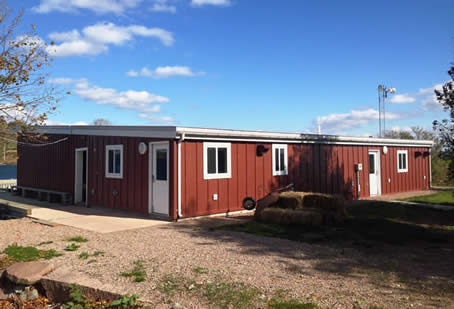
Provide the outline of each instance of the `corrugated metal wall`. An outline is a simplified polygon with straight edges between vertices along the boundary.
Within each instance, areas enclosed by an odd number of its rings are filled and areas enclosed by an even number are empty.
[[[182,211],[184,217],[196,216],[230,211],[241,210],[243,199],[248,196],[258,199],[266,195],[273,189],[293,182],[298,190],[339,194],[348,199],[357,198],[354,164],[363,163],[363,170],[360,174],[361,197],[369,197],[368,150],[380,150],[382,194],[429,189],[429,157],[427,148],[388,147],[388,153],[384,155],[381,147],[329,145],[311,144],[288,144],[289,175],[283,176],[272,176],[272,159],[271,144],[262,144],[271,149],[262,158],[256,155],[257,143],[232,143],[232,177],[228,179],[203,180],[203,141],[184,141],[182,145]],[[88,147],[89,189],[89,205],[136,211],[144,213],[148,213],[148,152],[144,155],[138,155],[138,146],[140,142],[156,141],[148,138],[89,136],[69,136],[68,140],[57,144],[43,147],[18,146],[18,185],[67,192],[74,192],[74,164],[76,148]],[[124,144],[124,160],[123,179],[105,178],[105,145]],[[170,217],[176,218],[177,190],[177,146],[175,141],[170,141],[169,184]],[[408,173],[397,173],[397,150],[408,149]],[[47,143],[66,137],[61,135],[50,135]],[[215,202],[212,197],[216,193],[219,199]]]
[[[18,146],[18,186],[40,188],[58,191],[74,193],[75,164],[75,148],[88,147],[88,201],[90,205],[148,213],[148,179],[149,157],[148,152],[144,155],[138,154],[138,146],[140,142],[158,141],[156,139],[129,137],[85,136],[70,135],[68,140],[57,144],[43,147],[38,147],[23,145]],[[123,145],[124,152],[123,179],[105,178],[105,145]],[[175,217],[174,208],[176,195],[175,190],[176,186],[172,185],[175,181],[175,143],[170,141],[169,158],[169,195],[171,207],[170,212],[171,217]],[[66,137],[61,135],[48,135],[47,143]]]
[[[388,147],[388,153],[384,155],[381,147],[307,144],[299,145],[288,145],[288,158],[289,172],[287,176],[272,176],[272,159],[271,144],[263,144],[271,150],[261,157],[256,156],[256,143],[231,143],[232,167],[232,177],[228,179],[220,179],[204,180],[203,173],[203,142],[187,141],[182,144],[182,204],[183,216],[188,217],[238,210],[242,210],[242,202],[245,197],[261,198],[274,189],[294,182],[298,191],[322,192],[342,195],[348,199],[357,198],[357,191],[355,177],[354,164],[363,163],[363,170],[360,174],[361,197],[369,197],[369,150],[380,150],[382,194],[429,189],[429,157],[427,148]],[[408,150],[408,173],[397,173],[397,150]],[[213,200],[213,194],[218,194],[218,201]]]

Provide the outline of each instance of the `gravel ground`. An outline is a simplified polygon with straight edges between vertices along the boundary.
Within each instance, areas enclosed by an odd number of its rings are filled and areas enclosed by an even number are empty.
[[[44,241],[54,241],[50,244],[42,245],[41,249],[55,249],[65,254],[52,260],[59,268],[48,277],[59,279],[70,274],[88,280],[97,287],[120,293],[139,294],[143,300],[149,301],[158,308],[168,308],[170,304],[177,302],[191,308],[205,308],[210,307],[200,290],[191,290],[191,280],[196,284],[223,282],[241,282],[260,290],[260,298],[265,299],[270,298],[280,290],[288,290],[289,296],[305,301],[315,302],[324,307],[339,308],[351,308],[356,301],[364,308],[369,305],[383,306],[387,308],[454,308],[454,256],[451,248],[414,248],[384,247],[367,250],[330,244],[316,245],[225,231],[210,231],[200,226],[206,224],[200,220],[108,234],[98,234],[64,226],[50,227],[34,223],[29,219],[0,221],[0,251],[12,243],[35,246]],[[120,272],[131,271],[134,261],[143,259],[147,274],[146,282],[137,283],[120,276]],[[75,252],[62,251],[68,243],[65,238],[80,235],[90,239]],[[160,287],[170,273],[173,277],[174,282],[188,282],[178,291],[161,292]],[[82,252],[92,253],[100,249],[106,253],[95,258],[96,262],[90,263],[77,257]],[[198,266],[207,270],[208,274],[199,274],[193,271]]]

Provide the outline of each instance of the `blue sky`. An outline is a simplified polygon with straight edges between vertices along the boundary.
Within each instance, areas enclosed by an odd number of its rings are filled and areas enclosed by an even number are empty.
[[[39,37],[48,42],[53,40],[56,44],[52,51],[55,60],[51,69],[53,86],[73,92],[61,102],[57,113],[50,117],[49,124],[89,123],[96,118],[106,118],[118,125],[171,125],[262,130],[308,132],[316,130],[316,119],[320,117],[322,133],[369,135],[377,133],[377,85],[381,83],[397,88],[398,94],[389,100],[387,126],[404,129],[414,125],[431,128],[431,122],[444,116],[433,96],[433,87],[448,80],[447,70],[454,59],[454,31],[451,26],[454,2],[450,0],[418,1],[371,1],[175,0],[35,0],[9,4],[15,9],[26,8],[22,28],[35,23]]]

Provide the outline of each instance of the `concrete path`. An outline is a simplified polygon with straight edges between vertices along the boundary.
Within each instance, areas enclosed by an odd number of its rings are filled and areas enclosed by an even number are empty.
[[[0,195],[0,205],[4,205],[16,211],[21,210],[25,211],[24,215],[43,222],[47,222],[53,225],[65,225],[87,230],[100,233],[108,233],[148,227],[171,223],[167,221],[153,219],[132,213],[104,208],[88,208],[83,206],[63,205],[37,201],[33,199],[23,198],[2,192]]]
[[[388,201],[388,202],[395,203],[403,205],[407,205],[420,207],[433,209],[447,211],[454,211],[454,206],[441,205],[433,204],[428,204],[412,202],[402,201],[396,200]]]

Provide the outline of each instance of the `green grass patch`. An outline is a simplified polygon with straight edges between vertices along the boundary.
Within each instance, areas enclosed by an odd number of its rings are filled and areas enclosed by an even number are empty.
[[[199,267],[194,268],[193,271],[194,273],[201,274],[207,274],[209,272],[208,269],[198,266]]]
[[[100,255],[104,255],[104,251],[96,251],[92,254],[87,253],[89,252],[82,252],[79,256],[80,259],[86,260],[90,257],[96,257]]]
[[[4,250],[3,253],[7,254],[8,258],[17,262],[23,262],[36,261],[40,259],[51,259],[55,257],[61,256],[62,254],[53,249],[49,250],[41,250],[34,247],[26,247],[14,245],[11,245]]]
[[[429,195],[412,197],[411,198],[401,199],[404,201],[419,203],[432,204],[445,205],[450,206],[454,206],[454,190],[448,190],[444,191],[440,191],[437,193]]]
[[[134,264],[134,268],[129,272],[124,272],[120,274],[123,277],[131,278],[134,277],[134,282],[142,282],[146,280],[146,273],[144,265],[142,260],[137,260],[132,264]]]
[[[52,241],[44,241],[46,242],[42,242],[37,245],[38,246],[46,245],[51,244],[54,242]]]
[[[74,237],[73,237],[66,239],[66,241],[71,242],[83,243],[88,242],[88,239],[82,236],[76,236]]]
[[[175,276],[175,275],[171,274],[167,274],[159,281],[158,286],[158,290],[163,293],[167,294],[172,295],[177,291],[181,289],[181,288],[184,284],[184,280]]]
[[[272,309],[320,309],[322,308],[317,305],[312,303],[304,303],[297,300],[272,300],[267,304],[267,308]]]
[[[67,251],[71,251],[69,252],[76,251],[80,248],[80,247],[81,246],[74,243],[71,244],[67,246],[66,246],[64,250]]]
[[[246,285],[242,283],[232,283],[221,282],[217,283],[206,284],[203,288],[203,293],[209,302],[214,305],[221,308],[235,308],[239,309],[244,308],[254,308],[260,291],[255,288]]]

